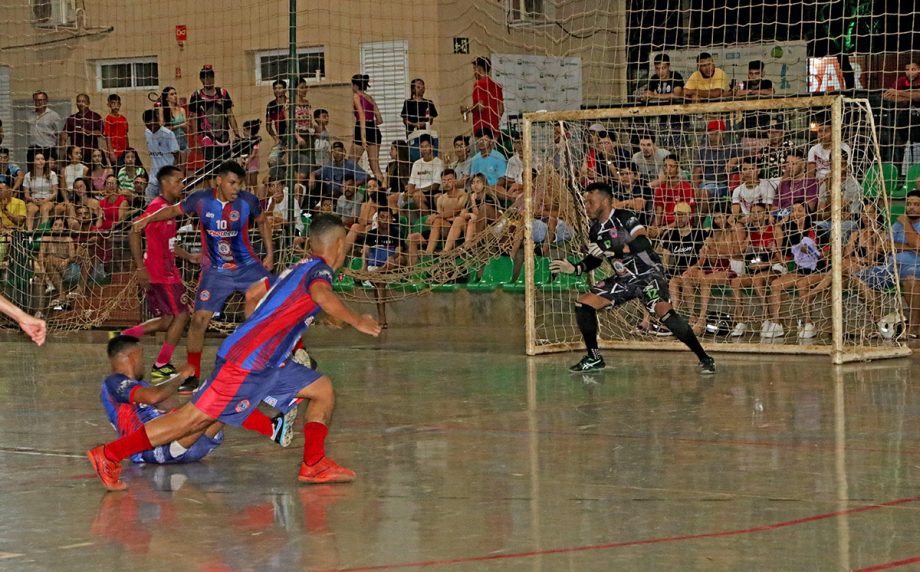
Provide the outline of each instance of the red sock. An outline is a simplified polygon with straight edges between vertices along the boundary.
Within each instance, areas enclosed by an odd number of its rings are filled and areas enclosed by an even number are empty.
[[[242,424],[242,428],[259,433],[271,438],[273,433],[273,429],[272,420],[263,413],[256,409],[246,419]]]
[[[113,462],[119,462],[133,454],[148,450],[153,448],[146,431],[146,427],[142,426],[140,429],[107,444],[103,447],[103,452],[108,459]]]
[[[292,349],[292,353],[293,353],[300,349],[304,348],[303,338],[299,338]]]
[[[187,352],[187,362],[195,368],[195,376],[201,379],[201,352]]]
[[[304,426],[305,441],[303,455],[303,460],[306,465],[311,466],[319,462],[325,455],[325,450],[324,445],[325,439],[328,434],[328,427],[322,423],[316,422],[307,422]]]
[[[173,354],[176,346],[165,342],[161,347],[161,349],[154,363],[155,367],[161,367],[169,363]]]
[[[144,326],[141,324],[126,329],[121,332],[121,336],[122,335],[137,337],[142,337],[145,333]]]

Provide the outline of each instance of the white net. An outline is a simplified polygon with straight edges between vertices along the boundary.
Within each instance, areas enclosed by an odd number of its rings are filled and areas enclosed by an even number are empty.
[[[406,189],[425,134],[442,164],[460,171],[466,198],[472,197],[470,164],[482,126],[490,126],[498,153],[510,162],[524,112],[601,108],[649,99],[673,103],[716,97],[750,97],[759,86],[783,97],[844,89],[863,89],[879,122],[880,158],[899,170],[897,185],[913,185],[920,157],[911,91],[917,76],[903,75],[899,96],[888,93],[908,64],[915,38],[914,7],[862,1],[813,3],[744,0],[738,3],[556,0],[446,1],[424,4],[412,1],[330,3],[272,0],[160,3],[156,9],[109,0],[12,0],[0,6],[8,32],[0,42],[0,112],[9,164],[0,164],[0,178],[9,178],[15,199],[38,204],[10,164],[28,172],[38,151],[51,159],[60,189],[52,207],[1,217],[3,292],[33,312],[42,312],[55,330],[137,322],[144,317],[143,294],[135,287],[123,220],[132,219],[150,196],[136,167],[124,168],[124,146],[133,147],[148,179],[156,173],[141,114],[161,101],[158,115],[176,135],[176,164],[187,170],[190,185],[207,183],[194,175],[215,155],[240,159],[249,171],[247,186],[275,211],[276,270],[300,257],[310,214],[337,209],[358,226],[354,251],[336,287],[346,296],[362,300],[391,300],[435,290],[448,291],[481,282],[484,272],[496,286],[520,292],[520,207],[508,192],[521,174],[493,173],[476,198],[492,195],[496,200],[452,244],[444,227],[431,246],[429,216],[438,212],[436,191],[425,202],[391,199]],[[363,247],[383,204],[393,207],[393,224],[405,242],[398,263],[370,271]],[[310,175],[336,159],[330,145],[338,140],[363,173],[376,175],[389,196],[381,200],[358,179],[352,196],[341,172]],[[61,269],[41,257],[41,241],[67,235],[75,244],[75,253]],[[105,174],[111,171],[129,207],[122,215],[105,196]],[[376,103],[380,146],[373,130],[355,136],[356,117],[377,115],[365,100]],[[486,96],[478,109],[475,94],[483,74],[502,87],[502,97]],[[710,53],[718,80],[700,82],[698,55]],[[206,65],[214,72],[216,91],[205,87],[206,103],[196,97]],[[366,75],[370,83],[356,106],[351,81],[354,74]],[[79,93],[86,93],[97,120],[76,108]],[[222,316],[229,328],[240,318],[237,299]],[[108,98],[120,95],[122,120],[109,110]],[[488,57],[488,65],[475,79],[471,61]],[[750,62],[762,62],[762,79],[751,79]],[[74,163],[68,151],[72,143],[83,147],[82,157]],[[654,61],[667,57],[673,75],[663,74]],[[66,233],[51,233],[54,218],[64,218]],[[287,80],[286,93],[273,94],[276,79]],[[198,270],[184,267],[190,291]],[[413,92],[414,79],[424,80],[425,94]],[[214,151],[229,139],[238,146]],[[35,173],[40,202],[42,172]],[[509,278],[509,256],[517,255]],[[104,150],[96,162],[91,149]],[[556,175],[570,177],[561,164]]]
[[[833,353],[837,362],[905,353],[904,310],[897,277],[891,228],[904,208],[893,182],[886,181],[869,109],[865,101],[841,99],[841,117],[835,121],[830,97],[740,103],[704,104],[689,108],[629,108],[527,116],[531,152],[528,158],[535,172],[531,219],[533,240],[525,251],[532,256],[528,304],[529,350],[534,353],[575,348],[582,342],[571,308],[580,295],[615,272],[605,264],[590,276],[551,275],[548,261],[565,257],[575,262],[585,257],[588,225],[581,196],[588,184],[599,181],[612,186],[615,208],[634,211],[651,236],[668,278],[671,304],[687,318],[705,344],[716,350],[794,353]],[[665,328],[647,315],[639,299],[601,314],[601,346],[649,348],[676,347]],[[839,141],[841,163],[833,163],[835,141]],[[565,184],[546,185],[560,173]]]

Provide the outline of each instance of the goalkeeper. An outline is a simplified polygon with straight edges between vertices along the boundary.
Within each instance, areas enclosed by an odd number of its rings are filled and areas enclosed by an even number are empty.
[[[575,305],[576,321],[584,339],[588,355],[569,369],[573,372],[583,372],[604,369],[605,363],[599,352],[597,310],[618,306],[639,297],[649,313],[654,312],[665,326],[699,358],[702,373],[709,374],[715,373],[715,360],[705,352],[685,318],[674,311],[669,301],[668,282],[645,228],[631,211],[614,209],[611,186],[597,181],[587,186],[585,193],[586,212],[592,222],[589,234],[588,256],[576,265],[567,260],[553,260],[550,267],[554,273],[581,274],[598,268],[605,259],[613,267],[614,275],[594,285],[590,291],[581,295]]]

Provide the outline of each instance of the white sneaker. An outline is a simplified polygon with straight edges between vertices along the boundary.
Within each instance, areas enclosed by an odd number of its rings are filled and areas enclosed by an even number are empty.
[[[747,326],[745,323],[739,322],[734,327],[731,333],[731,337],[740,337],[744,335],[747,330]]]
[[[760,334],[762,337],[766,337],[766,334],[770,328],[771,324],[772,323],[768,320],[764,320],[761,325]]]
[[[785,336],[783,325],[779,323],[774,323],[771,331],[772,335],[771,337],[776,338],[780,338]]]
[[[816,331],[813,323],[809,322],[805,322],[803,327],[798,331],[798,339],[813,339],[816,335]]]

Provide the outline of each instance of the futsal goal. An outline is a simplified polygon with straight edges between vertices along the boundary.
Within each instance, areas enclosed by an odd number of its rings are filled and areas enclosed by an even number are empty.
[[[867,101],[839,96],[824,96],[652,106],[626,106],[606,109],[528,113],[523,118],[525,197],[526,344],[529,355],[583,348],[572,306],[591,286],[614,272],[606,263],[587,276],[551,275],[550,259],[580,260],[585,254],[589,223],[582,195],[587,184],[596,180],[610,184],[620,207],[635,211],[648,230],[672,278],[670,293],[676,308],[694,325],[707,351],[830,355],[834,363],[909,355],[903,325],[905,312],[895,262],[891,227],[903,210],[904,194],[881,161],[874,120]],[[601,348],[652,350],[684,349],[655,319],[648,320],[638,300],[599,314]]]

